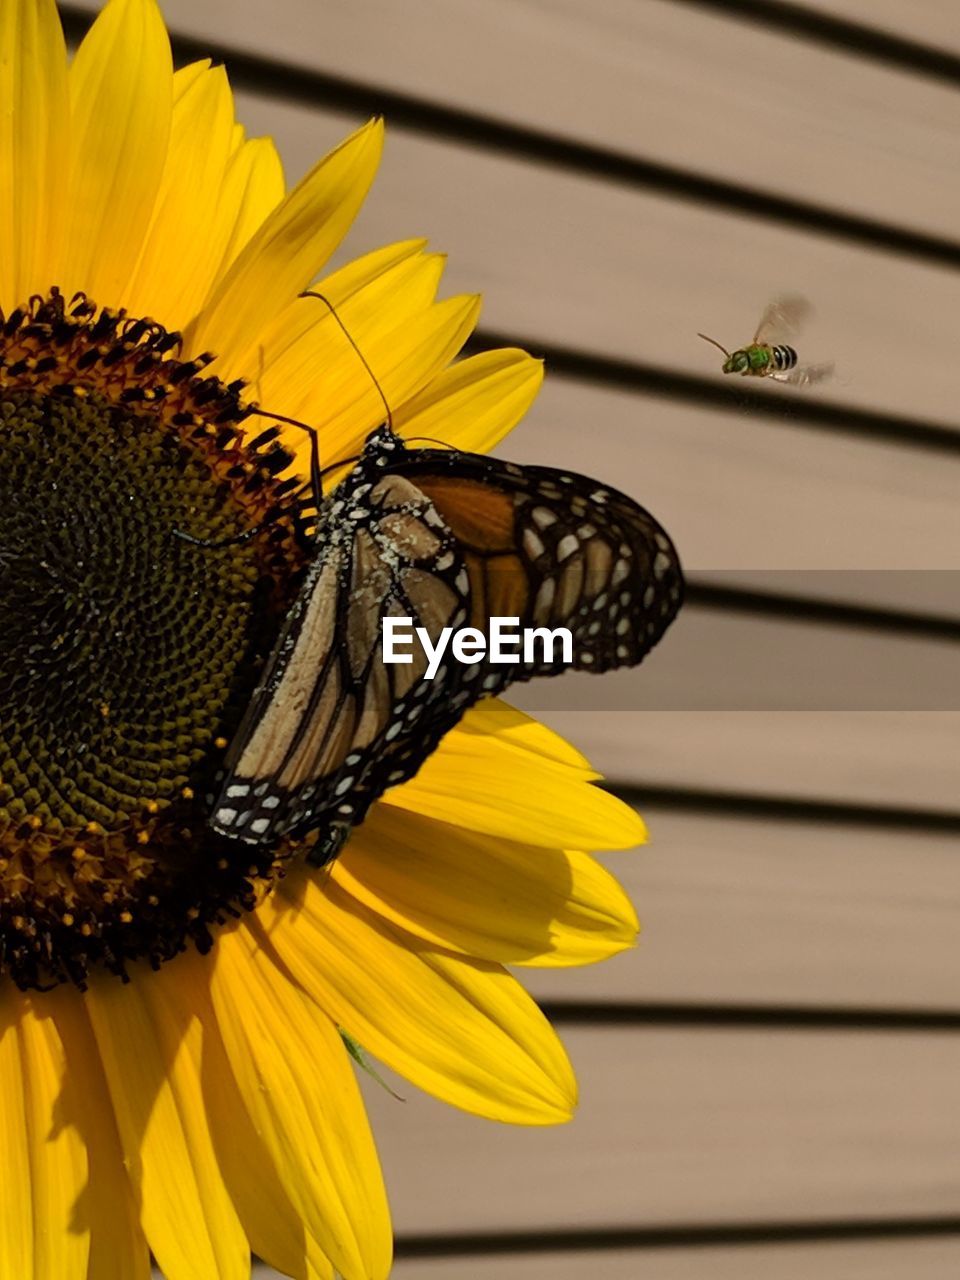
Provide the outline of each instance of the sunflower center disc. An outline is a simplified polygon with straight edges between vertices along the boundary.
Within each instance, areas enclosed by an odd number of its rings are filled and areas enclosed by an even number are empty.
[[[254,903],[279,870],[272,850],[251,862],[250,849],[209,836],[202,798],[271,645],[302,561],[293,536],[297,506],[274,476],[290,459],[267,436],[259,448],[241,443],[239,391],[168,355],[177,336],[116,313],[99,313],[82,297],[65,307],[57,292],[0,322],[0,766],[0,942],[6,970],[21,988],[84,980],[92,964],[123,974],[126,962],[141,955],[158,964],[192,941],[207,947],[212,926]],[[245,541],[214,546],[245,532],[260,529]]]

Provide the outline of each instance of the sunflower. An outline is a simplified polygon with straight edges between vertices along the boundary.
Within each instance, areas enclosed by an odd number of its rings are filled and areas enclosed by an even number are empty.
[[[251,1250],[291,1277],[378,1278],[390,1272],[391,1234],[385,1191],[349,1054],[354,1042],[428,1093],[480,1116],[531,1126],[566,1121],[575,1105],[575,1079],[559,1040],[505,965],[563,966],[597,961],[632,944],[637,920],[617,883],[582,850],[632,846],[644,837],[638,818],[599,788],[585,759],[549,731],[500,702],[472,711],[412,781],[387,793],[324,878],[289,843],[262,854],[210,836],[201,801],[305,569],[297,506],[307,459],[304,433],[270,426],[272,413],[316,426],[325,463],[350,456],[381,416],[381,397],[326,307],[299,294],[316,280],[379,379],[400,431],[472,450],[489,449],[518,421],[538,390],[541,366],[522,352],[504,349],[452,363],[478,317],[475,297],[435,300],[443,263],[417,240],[394,244],[321,277],[376,172],[383,132],[377,120],[355,132],[287,194],[272,142],[245,137],[223,69],[202,60],[174,72],[167,33],[153,0],[109,0],[69,65],[53,0],[4,0],[0,8],[0,679],[0,939],[2,943],[0,1280],[141,1280],[154,1258],[167,1280],[238,1280],[249,1275]]]

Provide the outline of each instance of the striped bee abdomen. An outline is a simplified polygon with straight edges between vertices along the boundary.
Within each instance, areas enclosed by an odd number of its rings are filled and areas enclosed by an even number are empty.
[[[785,371],[791,369],[796,366],[798,358],[796,351],[790,345],[774,345],[772,351],[774,364],[776,371]]]

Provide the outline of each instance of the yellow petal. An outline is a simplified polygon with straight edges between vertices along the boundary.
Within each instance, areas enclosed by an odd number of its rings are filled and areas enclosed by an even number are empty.
[[[583,774],[557,761],[515,748],[492,735],[453,731],[445,736],[436,752],[427,759],[414,779],[387,792],[382,802],[461,827],[539,846],[609,849],[631,847],[646,840],[646,829],[634,810],[597,786],[583,780]]]
[[[105,1071],[127,1164],[141,1199],[141,1221],[152,1250],[167,1280],[248,1280],[250,1265],[247,1241],[223,1181],[213,1146],[200,1082],[201,1028],[196,1020],[187,1023],[162,996],[166,981],[176,980],[175,961],[163,972],[136,971],[133,981],[125,987],[108,977],[90,987],[86,1000]]]
[[[126,291],[127,305],[134,314],[151,316],[170,329],[180,329],[193,317],[213,282],[231,228],[227,211],[221,212],[220,199],[233,146],[234,113],[232,96],[223,67],[208,69],[196,64],[175,74],[170,146],[153,219],[145,238],[139,262]]]
[[[378,1280],[389,1273],[392,1247],[389,1214],[377,1157],[357,1085],[338,1032],[325,1013],[313,1006],[263,952],[256,950],[249,930],[237,930],[221,938],[212,972],[211,993],[224,1044],[244,1101],[292,1204],[344,1280]]]
[[[581,965],[604,959],[633,945],[639,925],[631,903],[614,878],[586,854],[526,845],[457,828],[380,804],[353,836],[331,873],[346,892],[388,920],[436,946],[499,963],[547,966]]]
[[[254,399],[266,415],[270,410],[296,419],[306,394],[318,379],[318,359],[324,359],[334,328],[340,343],[350,343],[321,299],[298,298],[286,308],[264,332],[255,363],[246,370],[246,377],[252,386]],[[412,274],[408,269],[399,279],[393,274],[396,268],[422,256],[425,240],[409,240],[390,245],[357,259],[319,283],[317,289],[342,319],[342,310],[353,296],[387,276],[397,285],[420,286],[437,274],[434,266],[424,273],[418,264]],[[285,442],[294,453],[304,444],[303,437],[287,429]],[[399,289],[387,287],[380,295],[390,300]],[[430,285],[432,290],[423,305],[432,301],[436,285]],[[322,324],[332,326],[321,331]]]
[[[311,285],[311,289],[321,294],[338,308],[350,298],[399,264],[424,251],[428,242],[423,238],[412,238],[385,246],[361,256]],[[302,300],[310,306],[309,300]]]
[[[174,72],[172,84],[172,98],[175,111],[177,105],[212,68],[212,59],[208,57],[200,59],[179,68]]]
[[[266,221],[283,199],[285,186],[281,162],[273,141],[267,137],[243,141],[242,130],[238,136],[235,128],[235,147],[229,160],[219,201],[219,217],[224,235],[223,246],[213,274],[214,289],[256,232]]]
[[[247,927],[253,935],[251,945],[273,945],[281,959],[321,1008],[371,1053],[429,1093],[465,1110],[506,1122],[536,1125],[562,1122],[570,1117],[576,1098],[576,1084],[569,1061],[552,1028],[518,983],[500,967],[433,951],[356,903],[333,879],[321,887],[306,875],[293,875],[287,890],[266,900]]]
[[[476,325],[481,302],[475,295],[444,299],[423,312],[392,327],[381,324],[363,340],[355,339],[374,375],[380,390],[358,362],[355,352],[343,346],[322,368],[322,376],[315,377],[298,416],[319,428],[324,461],[356,457],[368,433],[385,419],[385,406],[399,405],[437,374],[454,358]],[[305,465],[303,453],[298,456],[298,466]]]
[[[86,1280],[149,1280],[151,1272],[149,1253],[138,1219],[132,1187],[125,1169],[115,1119],[95,1040],[83,1005],[73,988],[62,988],[43,996],[42,1007],[52,1009],[66,1054],[65,1087],[58,1102],[59,1123],[74,1128],[87,1148],[89,1169],[86,1186],[72,1209],[71,1218],[78,1229],[84,1227],[90,1231],[90,1253]]]
[[[166,161],[172,103],[172,67],[168,36],[154,0],[109,0],[80,46],[70,71],[71,127],[71,161],[69,178],[60,196],[68,212],[63,261],[56,279],[67,295],[82,289],[101,305],[118,306],[125,302],[125,286],[136,265],[152,215]]]
[[[519,752],[547,758],[576,770],[587,780],[597,779],[600,775],[594,770],[585,756],[556,732],[529,715],[499,698],[483,700],[468,711],[453,732],[488,738],[492,736],[502,745]]]
[[[281,1185],[269,1153],[244,1104],[224,1048],[208,988],[215,962],[212,956],[202,957],[192,950],[177,959],[177,981],[168,983],[165,992],[184,1022],[195,1015],[203,1028],[202,1088],[218,1163],[252,1250],[269,1265],[297,1280],[334,1280],[333,1268],[315,1240],[306,1233],[302,1216],[294,1208]]]
[[[199,318],[187,333],[191,349],[210,349],[218,355],[216,372],[228,380],[239,374],[246,354],[255,350],[265,325],[295,298],[318,273],[352,223],[375,175],[382,148],[383,124],[375,119],[342,143],[310,172],[256,233],[216,287]]]
[[[347,277],[340,273],[323,283],[323,295],[336,309],[336,316],[320,298],[301,298],[292,303],[263,336],[262,350],[258,352],[257,366],[241,370],[254,384],[257,399],[266,409],[306,421],[319,431],[325,460],[330,452],[324,429],[332,411],[327,403],[337,387],[345,387],[345,394],[370,400],[372,412],[382,421],[385,409],[376,385],[356,349],[370,362],[367,353],[377,334],[409,325],[433,303],[443,270],[442,256],[421,253],[413,241],[373,253],[352,266]],[[302,436],[287,441],[295,450],[304,444]]]
[[[643,822],[632,808],[595,786],[586,784],[598,777],[581,754],[552,730],[500,700],[485,700],[469,711],[410,782],[389,790],[382,802],[461,827],[538,846],[591,849],[627,848],[645,842],[647,835]]]
[[[4,0],[0,7],[0,305],[6,310],[25,302],[33,292],[44,292],[56,281],[53,273],[66,205],[62,191],[63,176],[67,169],[68,103],[66,51],[54,0]]]
[[[513,429],[530,407],[543,382],[543,364],[520,350],[504,349],[483,353],[458,362],[443,372],[394,413],[394,425],[399,434],[409,439],[439,440],[465,452],[488,452]]]
[[[25,999],[9,990],[5,992],[2,1033],[0,1037],[0,1147],[4,1154],[5,1186],[0,1202],[0,1275],[28,1276],[33,1272],[34,1239],[33,1175],[31,1164],[31,1148],[33,1137],[30,1127],[17,1024],[25,1009]]]
[[[4,1161],[3,1193],[0,1197],[0,1276],[30,1280],[84,1280],[89,1249],[89,1225],[74,1221],[75,1207],[87,1181],[87,1151],[76,1129],[61,1122],[62,1090],[72,1093],[74,1084],[66,1078],[64,1049],[57,1026],[51,1017],[38,1012],[33,1002],[8,988],[4,993],[0,1039],[0,1147]]]

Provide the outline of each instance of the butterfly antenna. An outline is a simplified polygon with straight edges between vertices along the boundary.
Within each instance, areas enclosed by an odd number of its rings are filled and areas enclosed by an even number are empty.
[[[699,337],[716,347],[724,354],[726,358],[730,359],[730,352],[725,349],[720,343],[707,335],[698,332]]]
[[[326,306],[361,361],[377,389],[385,409],[387,425],[393,432],[393,421],[390,407],[382,387],[365,356],[338,314],[334,306],[326,296],[316,291],[308,290],[298,295],[303,298],[310,297],[321,300]]]
[[[449,443],[435,438],[422,436],[405,437],[404,443],[409,444],[417,442],[431,444],[447,451],[454,451],[456,447]]]

